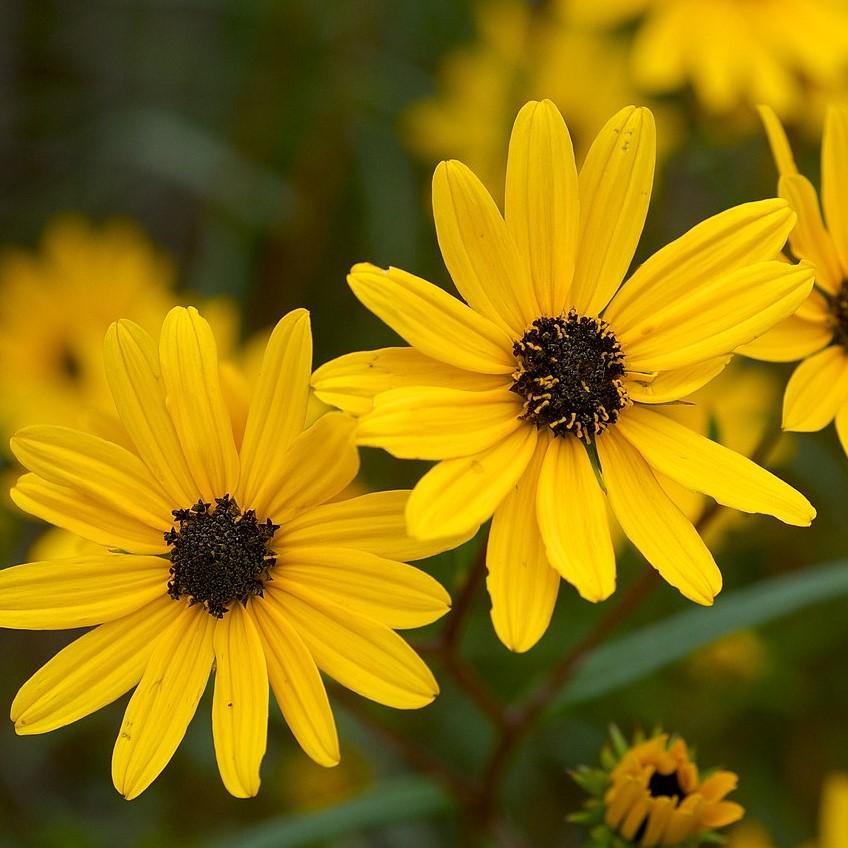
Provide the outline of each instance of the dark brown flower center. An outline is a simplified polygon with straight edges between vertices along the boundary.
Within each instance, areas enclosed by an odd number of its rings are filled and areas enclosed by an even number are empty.
[[[834,329],[834,334],[835,342],[841,344],[848,349],[848,280],[844,280],[840,290],[830,301],[832,322]]]
[[[259,524],[252,509],[243,513],[228,494],[216,500],[215,506],[200,501],[189,509],[173,510],[178,526],[165,533],[165,540],[171,547],[170,555],[171,563],[168,593],[174,599],[189,597],[191,605],[202,603],[211,615],[221,619],[235,601],[246,604],[250,596],[262,596],[264,582],[270,579],[269,572],[276,560],[268,546],[278,527],[269,520]]]
[[[521,418],[534,424],[540,429],[549,428],[555,436],[561,437],[570,433],[588,444],[618,418],[620,411],[629,403],[622,379],[625,373],[623,352],[615,336],[604,320],[578,315],[573,309],[565,317],[539,317],[512,349],[518,362],[511,390],[524,398],[524,411]]]
[[[659,772],[655,772],[650,778],[648,786],[651,796],[656,797],[664,796],[669,797],[676,797],[682,800],[687,794],[680,785],[677,771],[676,770],[668,774],[663,774]]]

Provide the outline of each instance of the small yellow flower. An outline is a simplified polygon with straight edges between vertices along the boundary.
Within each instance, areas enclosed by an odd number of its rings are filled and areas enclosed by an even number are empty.
[[[336,729],[319,669],[361,695],[398,708],[418,708],[434,699],[438,686],[425,664],[394,631],[431,622],[447,612],[449,597],[434,579],[401,561],[428,556],[449,545],[411,540],[403,530],[407,491],[380,492],[329,504],[359,470],[352,419],[332,411],[307,427],[312,346],[308,313],[298,309],[283,317],[270,337],[242,430],[234,430],[219,379],[219,365],[213,332],[194,308],[175,308],[165,317],[159,345],[139,326],[123,319],[109,327],[104,360],[111,390],[130,448],[64,426],[27,427],[12,439],[12,451],[27,469],[11,495],[21,509],[110,550],[7,568],[0,573],[0,626],[32,630],[97,626],[57,654],[21,688],[10,710],[18,734],[41,733],[66,725],[106,705],[135,687],[113,752],[113,784],[127,799],[139,795],[161,772],[180,743],[215,665],[212,725],[218,766],[227,789],[236,796],[256,795],[266,742],[269,682],[287,723],[304,750],[318,763],[330,767],[340,760]]]
[[[634,83],[648,93],[658,94],[679,90],[688,83],[706,112],[724,115],[759,102],[768,102],[784,117],[795,115],[806,104],[810,89],[835,89],[844,84],[848,70],[848,11],[843,3],[822,0],[683,0],[560,0],[580,22],[604,26],[615,25],[642,15],[631,50],[631,66]]]
[[[605,822],[612,830],[633,844],[648,848],[652,846],[677,846],[696,837],[704,831],[727,826],[742,818],[744,811],[740,805],[723,799],[738,786],[736,774],[718,770],[702,780],[697,767],[691,759],[685,742],[679,738],[670,740],[667,734],[661,734],[631,748],[610,773],[610,784],[604,796]]]
[[[739,349],[741,353],[767,361],[791,361],[803,359],[792,375],[786,389],[783,410],[783,426],[786,430],[808,432],[821,430],[834,421],[843,448],[848,454],[848,197],[844,188],[848,183],[848,107],[833,107],[828,110],[822,146],[822,198],[827,225],[822,218],[817,195],[811,183],[798,172],[785,134],[773,110],[762,106],[761,112],[780,174],[779,193],[788,200],[797,214],[798,220],[788,240],[795,256],[812,262],[816,271],[816,286],[796,315],[788,318],[756,341]]]
[[[722,371],[732,351],[794,312],[812,288],[813,270],[774,260],[795,220],[785,200],[773,199],[742,205],[708,219],[646,261],[624,282],[646,218],[654,172],[654,122],[648,109],[629,107],[614,115],[597,137],[578,176],[568,132],[556,106],[547,101],[528,103],[518,115],[509,148],[505,219],[472,171],[457,161],[441,163],[434,176],[433,201],[438,239],[445,262],[465,304],[434,285],[399,269],[357,264],[348,279],[355,295],[413,346],[349,354],[318,369],[313,382],[319,398],[361,417],[359,443],[384,448],[397,457],[442,460],[415,486],[406,511],[411,536],[426,539],[472,532],[494,514],[487,555],[493,624],[504,644],[516,651],[528,650],[547,629],[562,576],[590,601],[604,600],[615,589],[615,559],[607,520],[607,498],[626,535],[666,580],[695,602],[709,605],[721,587],[721,573],[693,526],[664,491],[660,481],[665,476],[741,511],[771,514],[790,524],[808,525],[816,513],[805,497],[750,461],[657,412],[655,407],[690,395]]]

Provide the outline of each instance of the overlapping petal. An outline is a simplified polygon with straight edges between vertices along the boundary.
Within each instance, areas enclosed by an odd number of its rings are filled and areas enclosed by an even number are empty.
[[[737,352],[756,359],[773,362],[789,362],[805,358],[820,350],[829,344],[834,333],[824,322],[810,321],[794,315],[785,319],[751,342],[738,348]]]
[[[645,380],[640,380],[638,374],[630,374],[625,386],[628,396],[632,401],[649,404],[661,404],[687,397],[704,386],[721,373],[730,360],[731,356],[722,356],[692,365],[648,375]]]
[[[790,378],[784,398],[783,415],[783,428],[787,430],[807,432],[817,431],[828,425],[848,399],[848,353],[840,346],[834,345],[808,358],[797,367]]]
[[[840,264],[843,271],[848,271],[848,108],[834,105],[829,108],[826,117],[822,145],[822,201],[829,231],[840,259]]]

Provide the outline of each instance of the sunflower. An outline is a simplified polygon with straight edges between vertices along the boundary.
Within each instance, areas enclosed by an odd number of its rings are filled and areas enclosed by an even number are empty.
[[[843,449],[848,453],[848,199],[844,194],[848,180],[848,108],[832,107],[828,110],[822,146],[822,198],[827,225],[823,219],[815,190],[809,181],[798,172],[785,133],[773,110],[762,106],[761,111],[780,175],[779,194],[787,199],[797,214],[797,223],[788,239],[794,255],[814,264],[816,272],[815,288],[796,315],[787,319],[752,344],[739,349],[748,356],[768,361],[793,361],[802,359],[789,380],[784,398],[783,426],[786,430],[808,432],[821,430],[834,420]]]
[[[771,103],[782,116],[794,116],[804,107],[812,91],[837,89],[845,83],[848,66],[848,13],[843,4],[825,0],[740,0],[560,0],[579,23],[604,26],[617,25],[642,15],[631,50],[631,67],[634,83],[646,92],[657,95],[681,89],[688,83],[707,113],[725,115],[761,101]]]
[[[608,527],[607,500],[627,536],[667,581],[697,603],[710,604],[722,585],[718,567],[690,522],[662,489],[662,475],[739,510],[772,514],[790,524],[808,525],[816,512],[803,496],[752,462],[657,412],[655,406],[689,396],[723,369],[731,351],[794,312],[812,288],[813,270],[774,260],[795,220],[785,200],[773,199],[741,205],[705,221],[649,259],[622,285],[639,239],[649,203],[654,165],[654,123],[648,109],[629,107],[616,114],[596,137],[578,178],[568,131],[554,104],[530,102],[519,113],[511,139],[506,184],[506,220],[472,172],[459,162],[440,163],[434,175],[433,198],[438,239],[448,270],[468,306],[432,284],[400,269],[357,264],[348,279],[356,296],[413,346],[350,354],[319,368],[312,382],[320,398],[360,416],[359,444],[382,447],[398,457],[441,460],[416,484],[406,510],[411,536],[428,539],[471,532],[494,514],[487,552],[493,623],[502,641],[514,651],[528,650],[547,629],[562,575],[588,600],[601,601],[615,590],[615,560]]]
[[[173,308],[163,323],[159,348],[141,327],[124,319],[110,326],[104,348],[110,389],[133,450],[83,432],[56,426],[27,427],[12,438],[12,451],[27,469],[11,495],[23,510],[111,550],[27,564],[0,571],[0,626],[25,629],[96,627],[59,652],[21,688],[10,710],[18,734],[42,733],[70,723],[106,705],[134,687],[113,753],[112,774],[116,789],[128,799],[138,796],[166,766],[187,729],[215,664],[212,724],[218,766],[228,791],[240,797],[255,795],[266,742],[269,682],[292,733],[309,756],[326,767],[340,760],[336,729],[319,669],[361,695],[398,708],[418,708],[433,700],[438,686],[425,664],[394,631],[431,622],[447,612],[449,597],[434,579],[403,562],[443,550],[448,544],[416,541],[405,535],[403,519],[408,492],[381,492],[326,504],[351,481],[359,469],[353,419],[333,411],[306,428],[312,348],[308,312],[297,309],[280,320],[269,341],[243,431],[235,436],[219,381],[216,344],[210,327],[194,308]]]

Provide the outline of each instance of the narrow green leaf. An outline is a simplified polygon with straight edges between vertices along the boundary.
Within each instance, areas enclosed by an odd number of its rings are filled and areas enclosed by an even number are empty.
[[[217,843],[217,848],[305,848],[332,838],[395,823],[430,818],[446,813],[451,809],[453,802],[442,789],[423,777],[395,778],[391,783],[379,784],[356,798],[332,807],[313,812],[294,814],[270,820],[236,835],[232,834]]]
[[[601,646],[589,655],[551,708],[553,714],[569,706],[599,697],[640,679],[710,643],[743,628],[757,626],[814,604],[848,594],[848,561],[842,560],[808,568],[790,575],[770,579],[719,597],[713,607],[688,609],[656,624],[644,627]]]

